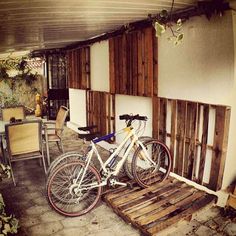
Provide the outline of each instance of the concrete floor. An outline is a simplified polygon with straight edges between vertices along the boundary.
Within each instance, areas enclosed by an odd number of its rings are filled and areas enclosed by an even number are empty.
[[[7,211],[14,213],[20,222],[20,228],[17,235],[26,236],[45,236],[49,235],[66,236],[80,235],[103,236],[132,236],[141,235],[138,230],[125,222],[120,218],[109,208],[101,200],[96,208],[86,215],[79,217],[71,218],[60,215],[50,208],[45,195],[45,177],[42,168],[36,160],[31,161],[15,163],[14,167],[14,172],[16,176],[17,185],[15,188],[10,180],[5,180],[1,183],[0,190],[2,193],[7,207]],[[158,234],[162,236],[175,235],[173,236],[184,235],[204,236],[219,235],[236,235],[236,222],[220,215],[220,208],[212,207],[209,209],[201,212],[190,222],[186,222],[170,228]],[[82,152],[84,147],[82,141],[77,139],[77,135],[67,129],[64,136],[64,145],[66,151],[77,151]],[[52,144],[50,148],[52,160],[60,154],[57,148],[57,146]],[[105,150],[103,155],[107,154]]]

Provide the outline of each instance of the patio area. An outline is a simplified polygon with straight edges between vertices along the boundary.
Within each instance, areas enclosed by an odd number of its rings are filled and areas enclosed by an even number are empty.
[[[13,212],[19,220],[20,228],[17,235],[25,236],[56,235],[94,235],[98,236],[115,235],[122,235],[129,236],[142,235],[141,232],[125,222],[118,216],[102,200],[94,210],[84,216],[72,218],[62,216],[51,209],[47,201],[45,193],[45,178],[43,173],[43,169],[39,166],[38,160],[30,160],[32,161],[16,163],[13,167],[15,171],[17,186],[13,186],[11,179],[7,180],[4,179],[0,186],[5,202],[7,211]],[[173,225],[166,230],[157,235],[205,235],[236,235],[236,222],[220,215],[220,208],[211,206],[195,215],[193,219],[189,222],[182,222],[176,225]],[[65,151],[74,151],[83,152],[85,146],[81,140],[77,138],[77,134],[67,128],[65,131],[63,140],[64,142]],[[56,145],[50,144],[50,151],[52,159],[56,158],[60,154]],[[108,151],[102,150],[105,157]]]

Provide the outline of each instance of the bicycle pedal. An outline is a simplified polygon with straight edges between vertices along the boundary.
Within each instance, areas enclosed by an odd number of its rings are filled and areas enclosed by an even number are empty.
[[[128,188],[132,190],[134,186],[133,187],[133,183],[129,182],[128,181],[127,186]]]

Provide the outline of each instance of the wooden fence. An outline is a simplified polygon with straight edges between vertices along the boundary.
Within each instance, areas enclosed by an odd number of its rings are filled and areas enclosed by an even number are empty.
[[[228,138],[230,115],[230,106],[213,105],[195,102],[162,98],[153,97],[153,136],[165,142],[170,148],[173,159],[172,171],[177,174],[207,187],[215,191],[221,189],[226,155]]]
[[[110,91],[111,93],[141,96],[147,96],[151,97],[157,93],[157,80],[158,82],[157,73],[157,39],[155,36],[155,31],[153,27],[147,28],[129,33],[125,33],[119,36],[109,39],[109,57],[110,79]]]
[[[83,89],[90,89],[90,47],[84,47],[86,48],[82,48],[73,50],[67,52],[68,64],[68,76],[69,86],[70,88]]]
[[[105,92],[91,91],[87,91],[86,96],[87,119],[87,125],[96,125],[101,135],[105,135],[107,134],[115,131],[115,96],[109,93]]]

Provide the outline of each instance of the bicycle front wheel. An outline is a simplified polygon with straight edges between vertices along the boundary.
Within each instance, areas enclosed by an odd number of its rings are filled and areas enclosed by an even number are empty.
[[[99,174],[97,170],[92,166],[88,166],[84,177],[79,187],[75,182],[79,174],[81,176],[85,169],[85,163],[81,161],[74,161],[58,167],[49,177],[47,187],[47,192],[48,200],[54,210],[65,216],[79,216],[85,214],[91,210],[95,207],[100,198],[102,187],[97,185],[102,182]],[[77,182],[80,182],[80,177],[79,179]]]
[[[167,178],[170,172],[171,164],[171,156],[169,150],[166,145],[157,140],[152,140],[144,143],[143,144],[145,150],[140,146],[136,151],[134,155],[134,157],[132,161],[132,169],[133,175],[136,181],[140,186],[145,188],[150,186],[155,183],[161,182]],[[144,154],[147,153],[148,157]],[[152,161],[149,160],[151,159]]]
[[[49,176],[53,171],[54,170],[59,166],[63,164],[64,164],[75,161],[80,160],[83,158],[83,155],[77,152],[72,151],[70,152],[64,153],[57,157],[50,165],[47,171],[47,175]]]
[[[134,178],[132,168],[132,162],[135,152],[136,151],[132,149],[129,154],[123,166],[125,173],[130,179],[133,179]],[[141,141],[143,143],[148,142],[146,141],[156,140],[151,137],[147,136],[141,136],[140,138],[139,136],[139,141]]]

